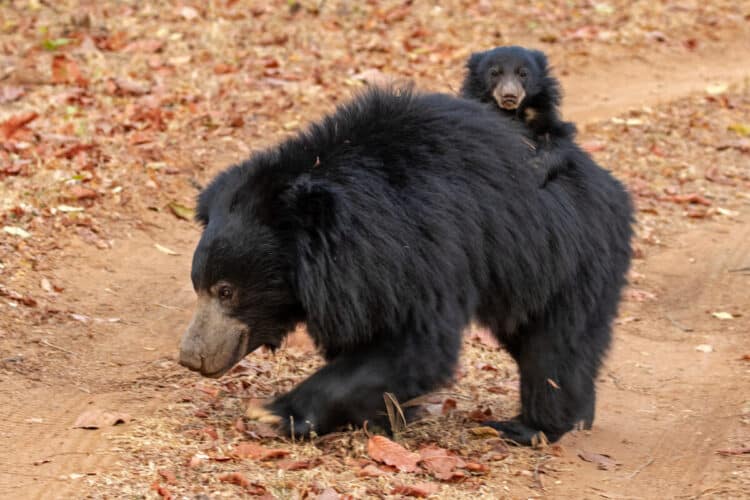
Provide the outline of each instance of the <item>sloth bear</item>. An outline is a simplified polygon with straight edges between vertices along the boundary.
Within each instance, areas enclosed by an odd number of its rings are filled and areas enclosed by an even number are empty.
[[[543,190],[526,164],[532,155],[524,141],[524,127],[476,102],[441,94],[422,94],[410,89],[369,89],[305,131],[219,174],[199,196],[197,217],[204,229],[193,258],[191,278],[198,297],[197,309],[180,345],[180,363],[209,377],[219,377],[258,346],[278,347],[286,334],[302,321],[328,364],[267,406],[261,419],[276,421],[285,432],[325,434],[342,426],[382,419],[385,391],[405,402],[450,382],[458,360],[463,330],[473,319],[489,327],[518,364],[521,380],[521,413],[513,418],[490,423],[509,439],[526,446],[543,438],[553,442],[580,423],[590,427],[594,417],[595,378],[610,341],[611,329],[631,257],[632,208],[628,194],[618,181],[584,155]]]
[[[538,153],[534,164],[543,172],[543,186],[558,175],[562,169],[574,162],[568,158],[570,148],[576,149],[573,143],[577,130],[574,124],[561,119],[559,111],[561,92],[559,82],[550,74],[548,60],[543,52],[516,46],[506,46],[472,54],[466,64],[466,74],[461,90],[462,97],[488,104],[494,110],[525,123],[529,129],[535,142],[532,146]]]

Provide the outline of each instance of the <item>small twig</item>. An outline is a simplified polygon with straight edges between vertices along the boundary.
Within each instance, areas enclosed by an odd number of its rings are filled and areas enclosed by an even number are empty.
[[[746,266],[748,267],[744,267],[732,269],[728,270],[729,273],[735,273],[750,274],[750,266]]]
[[[673,319],[671,316],[667,315],[666,318],[667,319],[676,327],[682,331],[686,332],[690,332],[694,331],[693,328],[685,326]]]
[[[634,471],[628,477],[628,479],[632,479],[637,476],[640,472],[653,463],[655,459],[652,456],[649,460]]]
[[[540,475],[540,467],[546,459],[543,458],[538,461],[535,466],[534,473],[534,478],[535,480],[538,484],[539,488],[543,491],[545,491],[545,488]]]
[[[181,307],[173,306],[168,305],[160,303],[153,303],[153,305],[167,309],[181,311],[186,311],[186,309]]]
[[[74,356],[78,356],[78,354],[74,352],[53,344],[49,342],[44,339],[41,339],[37,342],[40,344],[60,351]]]
[[[623,385],[619,378],[613,372],[609,372],[607,375],[614,383],[617,388],[621,390],[628,390],[628,388]]]

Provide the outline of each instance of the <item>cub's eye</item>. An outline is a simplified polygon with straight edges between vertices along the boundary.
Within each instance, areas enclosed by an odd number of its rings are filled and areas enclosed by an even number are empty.
[[[526,78],[528,75],[528,73],[526,69],[522,68],[518,70],[518,76],[521,78]]]
[[[497,67],[493,67],[490,71],[491,76],[497,76],[503,73],[501,69]]]
[[[222,300],[227,300],[232,298],[233,292],[232,288],[231,287],[226,285],[222,285],[218,290],[218,297]]]

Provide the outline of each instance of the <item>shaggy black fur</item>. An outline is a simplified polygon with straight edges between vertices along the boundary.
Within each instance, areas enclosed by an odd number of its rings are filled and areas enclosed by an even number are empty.
[[[220,174],[199,197],[198,219],[206,226],[194,257],[192,273],[195,290],[206,290],[219,279],[235,284],[241,296],[233,313],[267,344],[277,345],[296,322],[304,322],[328,364],[288,393],[278,397],[269,407],[299,434],[329,432],[342,425],[376,419],[384,409],[383,392],[392,392],[403,402],[450,382],[458,359],[463,330],[473,318],[488,326],[516,360],[520,369],[522,410],[516,418],[492,423],[513,441],[529,445],[541,430],[552,442],[582,421],[589,427],[594,417],[596,375],[609,344],[611,328],[631,256],[631,203],[622,185],[583,153],[545,189],[539,189],[536,174],[524,166],[533,155],[523,141],[524,127],[478,103],[450,96],[378,89],[369,90],[304,132]]]

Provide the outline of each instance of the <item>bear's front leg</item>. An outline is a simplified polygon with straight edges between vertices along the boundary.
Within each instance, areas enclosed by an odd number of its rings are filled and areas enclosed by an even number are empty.
[[[348,424],[361,425],[366,421],[383,426],[387,423],[384,399],[384,392],[392,392],[401,403],[426,393],[449,380],[452,375],[458,355],[458,343],[461,337],[456,333],[456,342],[448,341],[437,351],[434,346],[418,346],[414,339],[401,345],[391,345],[386,348],[363,349],[359,352],[340,355],[289,392],[280,396],[265,408],[278,418],[282,432],[306,436],[312,432],[321,435]],[[260,416],[268,421],[268,415]]]

